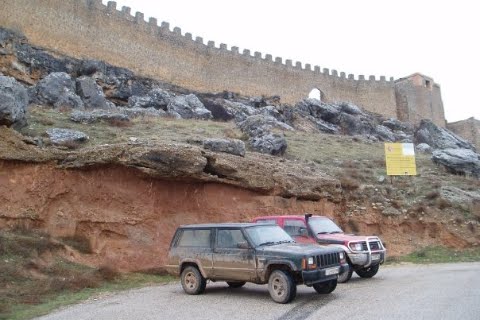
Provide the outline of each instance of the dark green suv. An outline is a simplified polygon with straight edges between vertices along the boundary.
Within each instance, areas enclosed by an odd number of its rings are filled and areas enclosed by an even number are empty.
[[[280,303],[288,303],[296,297],[296,285],[301,284],[312,286],[319,294],[327,294],[335,290],[337,283],[337,277],[347,265],[343,250],[331,247],[321,247],[317,245],[297,244],[283,229],[276,225],[245,223],[222,224],[185,225],[178,228],[171,242],[166,268],[170,273],[181,276],[181,283],[185,292],[189,294],[199,294],[205,291],[206,285],[206,280],[217,281],[225,281],[230,287],[240,288],[247,282],[259,284],[268,284],[269,293],[274,301]]]

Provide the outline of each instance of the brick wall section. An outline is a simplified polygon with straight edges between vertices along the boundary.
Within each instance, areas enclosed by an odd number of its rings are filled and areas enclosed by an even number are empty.
[[[460,121],[449,123],[447,124],[447,128],[456,134],[470,142],[475,145],[478,152],[480,149],[480,121],[472,117],[468,119]]]
[[[396,83],[391,79],[359,76],[357,81],[353,76],[335,71],[298,63],[292,65],[292,60],[285,60],[256,52],[252,55],[247,49],[241,54],[235,46],[228,50],[226,45],[222,44],[217,47],[212,41],[205,45],[201,38],[193,39],[189,33],[182,35],[180,28],[173,28],[173,32],[165,22],[158,26],[156,19],[150,18],[147,23],[143,14],[137,12],[134,17],[126,6],[117,11],[116,3],[111,2],[106,6],[99,0],[1,0],[0,26],[22,31],[32,43],[73,57],[105,60],[112,64],[130,69],[138,74],[174,84],[196,91],[217,93],[226,90],[252,96],[264,95],[268,96],[279,95],[283,102],[294,103],[306,97],[313,88],[318,88],[323,92],[326,101],[349,101],[367,110],[390,117],[413,118],[411,114],[423,115],[444,126],[443,105],[439,113],[423,110],[415,111],[418,103],[424,103],[423,92],[412,92],[420,94],[420,99],[406,99],[404,109],[410,113],[405,116],[397,110]]]

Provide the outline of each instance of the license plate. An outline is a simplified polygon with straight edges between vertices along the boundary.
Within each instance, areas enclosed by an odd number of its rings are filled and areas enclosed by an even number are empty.
[[[372,254],[372,260],[376,260],[374,261],[379,260],[380,260],[380,254]]]
[[[338,274],[339,272],[339,268],[337,267],[333,268],[330,268],[325,270],[325,274],[326,276]]]

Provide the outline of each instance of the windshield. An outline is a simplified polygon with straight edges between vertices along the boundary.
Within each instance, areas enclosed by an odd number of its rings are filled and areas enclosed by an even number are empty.
[[[249,237],[252,241],[255,247],[265,245],[270,245],[277,244],[281,243],[294,242],[294,241],[283,229],[278,226],[264,226],[260,225],[254,227],[246,228],[245,230]]]
[[[339,233],[343,233],[343,231],[331,220],[327,218],[319,218],[311,217],[308,221],[308,223],[312,231],[316,234],[322,234]]]

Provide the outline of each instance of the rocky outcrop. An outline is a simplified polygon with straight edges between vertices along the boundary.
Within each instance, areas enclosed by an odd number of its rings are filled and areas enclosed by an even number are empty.
[[[434,150],[432,157],[433,162],[437,164],[442,165],[450,172],[456,174],[470,175],[475,177],[480,178],[480,154],[475,153],[472,149],[460,149],[452,149]]]
[[[425,119],[421,121],[419,126],[415,133],[415,143],[417,144],[426,143],[434,149],[465,149],[476,150],[472,144],[449,131],[449,130],[439,127],[429,120]]]
[[[94,110],[90,112],[74,111],[70,116],[70,120],[74,122],[82,123],[87,124],[91,124],[102,120],[105,121],[114,121],[127,122],[130,120],[128,115],[123,113],[115,112],[110,112],[103,110]]]
[[[411,128],[397,120],[385,120],[380,117],[363,111],[357,106],[350,103],[329,104],[323,103],[316,99],[304,99],[293,108],[286,109],[286,120],[296,129],[306,131],[311,131],[312,129],[331,134],[343,134],[355,136],[364,136],[371,140],[376,141],[396,142],[397,141],[407,142],[411,141]]]
[[[86,109],[115,109],[115,105],[111,102],[107,100],[103,91],[101,87],[97,84],[95,80],[89,77],[83,76],[76,80],[76,89],[78,94],[81,98],[85,105]]]
[[[10,77],[0,76],[0,125],[4,125],[15,128],[20,128],[26,125],[27,123],[25,112],[28,102],[28,94],[26,89],[13,78]]]
[[[84,133],[79,131],[67,129],[57,128],[51,128],[46,131],[49,137],[51,143],[55,145],[67,145],[73,143],[81,143],[86,141],[90,138]]]
[[[162,89],[157,88],[150,91],[144,96],[131,96],[128,100],[128,106],[131,108],[149,108],[160,109],[166,111],[169,104],[174,98],[174,95]]]
[[[183,95],[175,97],[168,105],[167,108],[168,113],[169,113],[183,119],[199,119],[206,120],[212,118],[212,114],[194,94],[190,94],[188,95]]]
[[[62,72],[51,73],[41,80],[38,83],[31,91],[31,100],[35,103],[59,108],[64,107],[76,109],[84,109],[84,103],[75,92],[75,82],[69,74]]]
[[[205,139],[203,142],[204,149],[206,149],[217,152],[222,152],[240,156],[245,156],[245,144],[243,141],[235,139],[229,140],[231,139]]]
[[[155,179],[178,180],[186,182],[215,182],[242,188],[264,194],[274,195],[282,197],[314,200],[325,199],[336,201],[341,200],[341,189],[339,181],[318,170],[314,170],[294,161],[284,160],[258,153],[247,153],[244,157],[223,153],[214,152],[192,145],[168,143],[163,144],[155,142],[130,144],[117,144],[88,147],[73,151],[53,150],[44,150],[23,141],[22,136],[7,128],[0,128],[0,160],[7,160],[56,163],[59,168],[72,169],[88,168],[94,166],[118,166],[137,170],[147,176]]]
[[[250,137],[249,142],[250,146],[256,151],[272,155],[283,155],[287,148],[287,143],[285,137],[281,134],[273,132],[272,129],[283,130],[294,130],[291,126],[279,121],[271,116],[266,116],[260,114],[256,115],[250,116],[238,124],[239,128]]]

